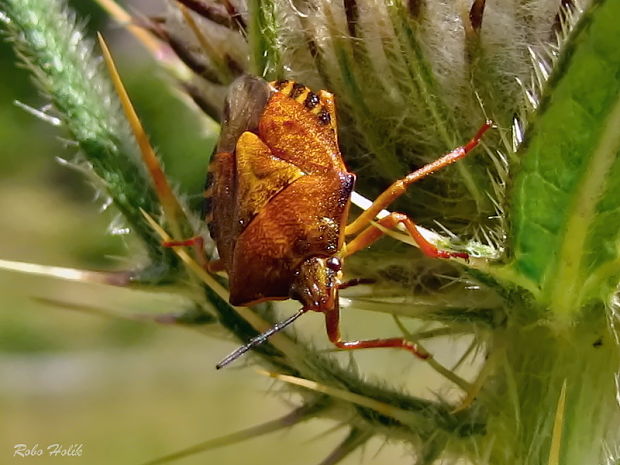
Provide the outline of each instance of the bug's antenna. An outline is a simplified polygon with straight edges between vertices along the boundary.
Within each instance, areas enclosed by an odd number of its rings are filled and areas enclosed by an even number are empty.
[[[271,336],[287,327],[307,311],[304,307],[297,312],[285,320],[277,323],[273,327],[253,338],[246,344],[240,347],[231,353],[216,365],[216,369],[220,369],[232,362],[248,351],[252,348],[265,342]]]

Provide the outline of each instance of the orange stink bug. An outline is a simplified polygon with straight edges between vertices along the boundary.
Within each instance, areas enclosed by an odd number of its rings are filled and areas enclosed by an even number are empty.
[[[325,314],[327,336],[340,349],[392,347],[406,349],[422,359],[429,355],[417,351],[416,345],[402,338],[349,341],[341,340],[339,328],[339,289],[356,284],[360,281],[341,282],[344,258],[368,246],[384,233],[371,223],[377,214],[405,191],[410,184],[466,156],[492,124],[487,121],[467,144],[395,182],[375,200],[373,204],[350,224],[346,224],[356,176],[346,170],[338,145],[334,96],[326,91],[313,92],[303,85],[290,81],[267,82],[250,76],[242,76],[233,83],[227,98],[221,136],[210,164],[205,193],[205,218],[220,258],[207,266],[212,271],[224,271],[228,274],[231,305],[248,306],[264,301],[294,299],[303,305],[298,312],[233,352],[217,365],[218,370],[286,326],[308,310]],[[467,258],[467,254],[439,250],[423,237],[412,220],[402,213],[393,213],[377,221],[383,228],[393,228],[401,223],[426,255],[444,258],[454,257]],[[167,245],[189,245],[196,241],[173,242]]]

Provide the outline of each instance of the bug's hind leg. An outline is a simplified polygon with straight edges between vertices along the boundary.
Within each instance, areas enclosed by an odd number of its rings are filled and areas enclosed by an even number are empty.
[[[369,348],[399,348],[404,349],[412,353],[417,357],[421,359],[426,359],[431,355],[418,349],[417,345],[403,338],[391,338],[367,340],[347,341],[342,341],[339,328],[340,313],[337,307],[336,308],[325,312],[326,330],[329,339],[337,348],[348,350],[353,350]]]
[[[420,232],[414,222],[404,214],[395,212],[377,221],[377,224],[389,229],[393,228],[400,223],[404,225],[409,234],[418,245],[423,253],[428,256],[434,258],[460,258],[467,259],[469,254],[461,252],[452,252],[439,249],[425,238]],[[370,225],[356,237],[346,244],[345,251],[345,256],[351,255],[367,247],[382,237],[385,233],[380,229],[374,225]]]

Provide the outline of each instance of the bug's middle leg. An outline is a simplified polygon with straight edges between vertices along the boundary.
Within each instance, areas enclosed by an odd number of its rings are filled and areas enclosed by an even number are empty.
[[[454,257],[467,259],[469,254],[461,252],[452,252],[439,249],[425,238],[418,229],[415,223],[408,217],[404,214],[395,212],[376,222],[382,226],[389,229],[393,228],[400,223],[404,225],[410,235],[419,246],[421,251],[426,255],[433,258],[452,258]],[[363,231],[348,243],[345,248],[345,256],[351,255],[367,247],[382,237],[385,233],[380,229],[374,225],[370,225]]]
[[[338,348],[348,350],[352,350],[370,348],[399,348],[404,349],[412,353],[420,359],[426,359],[431,355],[418,349],[417,345],[403,338],[389,338],[368,340],[342,341],[340,334],[339,325],[340,315],[338,307],[325,312],[326,329],[329,340]]]

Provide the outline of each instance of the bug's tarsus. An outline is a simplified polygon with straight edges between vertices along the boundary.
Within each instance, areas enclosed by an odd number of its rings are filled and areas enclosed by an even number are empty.
[[[216,369],[220,369],[229,364],[254,347],[266,342],[269,337],[287,327],[307,311],[304,307],[288,318],[280,322],[276,323],[273,327],[253,338],[246,344],[238,348],[226,357],[216,365]]]
[[[485,122],[479,129],[472,139],[463,147],[466,152],[469,152],[478,145],[484,134],[491,128],[496,127],[495,123],[490,120],[486,120]]]

